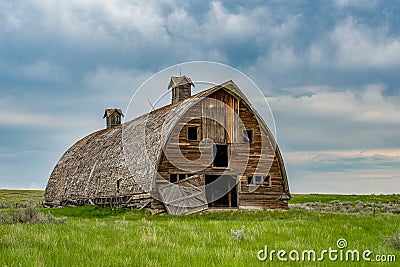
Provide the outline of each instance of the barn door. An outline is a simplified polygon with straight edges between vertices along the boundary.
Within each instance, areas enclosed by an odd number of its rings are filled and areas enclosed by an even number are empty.
[[[205,193],[204,185],[199,175],[194,175],[176,183],[164,185],[159,187],[158,189],[161,199],[165,206],[169,214],[177,215],[182,214],[187,214],[201,211],[207,209],[208,207],[207,201]]]
[[[229,175],[205,175],[205,181],[206,195],[209,207],[238,207],[237,202],[237,190],[236,186],[237,182],[235,178]]]

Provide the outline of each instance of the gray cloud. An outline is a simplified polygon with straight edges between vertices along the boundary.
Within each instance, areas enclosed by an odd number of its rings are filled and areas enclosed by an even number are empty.
[[[380,193],[389,194],[398,192],[398,186],[400,178],[400,149],[396,149],[360,150],[335,150],[313,151],[303,151],[289,152],[285,153],[285,159],[290,168],[288,172],[291,178],[290,182],[292,187],[296,188],[296,192],[310,192],[310,188],[308,188],[310,182],[314,184],[311,192],[319,193],[338,193],[351,194]]]
[[[240,4],[233,1],[126,1],[120,0],[101,2],[93,0],[51,1],[14,1],[0,1],[0,129],[1,187],[43,187],[56,160],[68,146],[81,137],[104,126],[101,118],[104,107],[126,107],[135,89],[149,76],[167,66],[190,60],[211,60],[231,65],[246,73],[258,84],[270,101],[278,127],[278,140],[285,153],[295,153],[299,151],[385,149],[398,146],[397,134],[400,130],[399,97],[400,82],[398,75],[400,52],[400,7],[396,2],[382,1],[311,1],[289,3],[282,1],[247,1]],[[333,173],[363,178],[381,164],[381,160],[370,158],[371,167],[364,170],[364,177],[347,169],[345,173],[339,171],[344,165],[331,165],[326,161],[320,161],[321,170],[309,170],[305,162],[304,169],[291,158],[287,163],[289,173],[293,175],[293,191],[301,191],[322,175],[330,177],[320,189],[336,179]],[[149,91],[141,97],[153,102],[160,95]],[[137,109],[139,113],[150,108],[145,100]],[[394,179],[389,167],[385,167],[383,174]],[[350,161],[368,168],[352,157]]]
[[[344,149],[361,148],[369,149],[373,148],[398,146],[396,140],[397,134],[400,130],[400,109],[398,105],[399,96],[384,96],[385,88],[382,84],[369,85],[357,90],[344,90],[340,91],[336,89],[331,91],[326,87],[316,88],[316,92],[309,91],[307,95],[297,96],[284,95],[268,98],[277,121],[278,139],[287,150],[297,149],[303,149],[307,147],[319,150],[340,148]],[[296,89],[304,92],[306,89]]]

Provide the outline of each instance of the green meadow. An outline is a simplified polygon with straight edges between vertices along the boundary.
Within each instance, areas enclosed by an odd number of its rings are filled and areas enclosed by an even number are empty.
[[[354,204],[358,201],[365,203],[400,203],[400,194],[382,195],[377,195],[373,194],[367,195],[346,195],[324,194],[295,194],[290,201],[291,204],[297,204],[309,202],[313,202],[330,203],[331,201],[350,202]]]
[[[400,259],[400,249],[395,242],[388,242],[388,238],[398,233],[400,226],[400,214],[385,213],[336,213],[298,210],[278,211],[240,211],[208,212],[183,216],[153,216],[147,211],[133,211],[89,206],[85,207],[54,209],[39,209],[43,213],[50,213],[56,217],[67,217],[66,223],[54,223],[32,224],[20,223],[0,225],[0,266],[289,266],[397,266]],[[297,203],[337,200],[344,201],[365,201],[364,196],[302,195],[294,195],[292,202]],[[269,257],[264,262],[258,259],[256,254],[267,246],[269,255],[272,250],[286,250],[286,262],[280,261],[275,251],[272,262]],[[340,254],[345,255],[348,250],[356,250],[360,252],[360,261],[340,260]],[[245,225],[244,241],[238,242],[231,237],[230,229],[239,229]],[[322,261],[318,261],[321,252],[330,248],[337,251],[338,260],[332,262],[326,253]],[[314,250],[316,254],[316,261],[309,260],[306,256],[303,262],[300,257],[304,250]],[[398,201],[398,195],[391,196],[370,196],[381,199],[376,201]],[[0,192],[0,201],[10,196],[17,197],[12,201],[18,201],[18,194]],[[347,247],[340,249],[336,246],[338,239],[346,239]],[[370,262],[362,260],[361,252],[370,250]],[[296,253],[290,251],[299,251],[299,261],[289,259],[288,253],[295,259]],[[376,255],[386,258],[387,262],[375,262]],[[0,209],[0,213],[13,213],[13,209]],[[26,199],[29,193],[21,191],[21,198]],[[33,197],[37,196],[37,192],[33,192]]]
[[[6,203],[11,206],[15,207],[16,204],[19,205],[29,202],[33,202],[37,203],[43,201],[43,199],[44,191],[40,190],[12,190],[0,189],[0,203]]]

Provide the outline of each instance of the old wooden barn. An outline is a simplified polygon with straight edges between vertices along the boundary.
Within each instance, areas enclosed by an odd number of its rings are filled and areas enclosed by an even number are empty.
[[[211,209],[287,209],[290,196],[287,177],[281,153],[267,125],[235,83],[231,81],[215,86],[191,96],[191,90],[194,85],[189,77],[171,77],[168,87],[172,94],[172,103],[130,121],[122,123],[123,112],[119,109],[106,109],[104,115],[107,127],[83,138],[66,151],[56,165],[49,179],[45,192],[45,205],[49,207],[75,205],[104,205],[131,208],[149,208],[156,213],[185,214]]]

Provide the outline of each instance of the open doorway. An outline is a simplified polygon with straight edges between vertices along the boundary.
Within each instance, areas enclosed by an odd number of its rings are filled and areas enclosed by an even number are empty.
[[[236,179],[234,177],[227,175],[205,175],[206,195],[209,208],[210,207],[238,207],[237,198]]]

